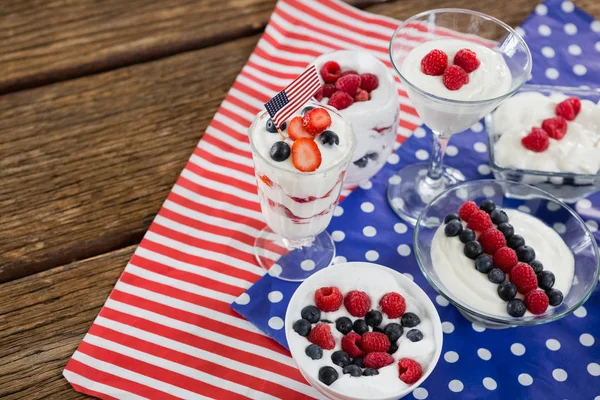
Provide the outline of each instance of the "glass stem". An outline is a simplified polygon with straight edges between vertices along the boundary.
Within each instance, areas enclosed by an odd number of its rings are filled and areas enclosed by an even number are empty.
[[[435,186],[442,180],[443,168],[443,159],[448,141],[449,141],[449,137],[433,130],[433,143],[431,161],[427,175],[427,180],[430,185]]]
[[[310,247],[314,241],[315,237],[311,236],[311,237],[301,239],[297,239],[293,240],[291,239],[281,238],[281,240],[285,246],[288,250],[299,249],[305,247]]]

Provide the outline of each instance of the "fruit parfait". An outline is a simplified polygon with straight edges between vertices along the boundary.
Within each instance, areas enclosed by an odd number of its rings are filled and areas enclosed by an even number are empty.
[[[317,100],[338,110],[342,116],[350,122],[357,137],[358,144],[345,179],[345,186],[353,186],[370,178],[382,168],[393,149],[399,120],[399,105],[396,86],[388,68],[384,64],[368,53],[352,51],[337,51],[323,55],[316,59],[315,64],[324,82],[323,86],[315,96]]]

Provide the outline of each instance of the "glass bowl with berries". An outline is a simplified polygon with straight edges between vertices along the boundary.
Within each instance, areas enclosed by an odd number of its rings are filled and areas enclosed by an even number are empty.
[[[429,203],[419,218],[414,233],[414,245],[416,258],[423,273],[435,290],[451,302],[467,319],[489,328],[502,328],[521,325],[534,325],[553,321],[568,315],[585,302],[594,290],[599,278],[599,251],[594,237],[578,214],[559,199],[542,190],[522,183],[500,180],[478,180],[457,185],[439,195]],[[511,196],[514,191],[527,194],[526,199]]]
[[[319,392],[333,400],[395,400],[408,394],[423,383],[434,369],[441,353],[443,336],[440,318],[433,303],[421,288],[402,274],[385,266],[364,262],[340,263],[316,273],[302,283],[290,299],[285,318],[285,331],[287,343],[296,364],[303,376]]]
[[[600,92],[588,89],[555,86],[525,85],[522,90],[502,104],[495,112],[485,117],[489,143],[488,149],[491,170],[496,178],[526,183],[542,189],[566,202],[574,202],[600,190]]]

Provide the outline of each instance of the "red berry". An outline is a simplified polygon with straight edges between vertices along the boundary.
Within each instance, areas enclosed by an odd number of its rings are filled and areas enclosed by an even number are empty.
[[[427,54],[421,61],[421,71],[427,75],[438,76],[442,75],[448,66],[448,57],[446,53],[438,49],[434,49]]]
[[[547,133],[549,137],[557,140],[561,140],[565,135],[567,131],[567,121],[561,116],[545,119],[542,123],[542,129]]]
[[[395,292],[391,292],[384,295],[380,300],[379,305],[383,313],[385,313],[388,317],[392,319],[401,317],[405,313],[406,309],[406,304],[405,300],[403,296]]]
[[[365,292],[361,291],[353,290],[346,294],[344,298],[344,305],[348,311],[352,316],[359,317],[364,317],[371,307],[371,300]]]
[[[537,289],[529,292],[524,296],[524,301],[527,308],[531,313],[536,315],[543,314],[547,309],[549,305],[549,298],[543,290]]]
[[[466,71],[461,67],[456,65],[452,65],[445,69],[442,79],[445,87],[452,91],[458,90],[465,84],[469,83],[469,77]]]
[[[306,131],[314,136],[321,133],[327,129],[331,124],[331,118],[328,112],[323,108],[314,108],[306,113],[303,118],[303,126]]]
[[[555,115],[564,117],[566,120],[571,121],[575,119],[576,115],[575,108],[574,110],[573,103],[569,100],[571,99],[566,99],[556,105],[555,111]]]
[[[317,90],[318,91],[314,94],[314,98],[318,101],[320,102],[323,98],[323,87],[322,87]]]
[[[338,63],[334,61],[327,62],[321,67],[320,72],[321,76],[326,83],[335,83],[341,75],[341,69]]]
[[[318,169],[322,161],[322,157],[317,144],[313,139],[305,138],[301,138],[294,141],[291,151],[292,163],[300,172],[312,172]]]
[[[510,281],[516,286],[519,293],[525,294],[538,287],[538,283],[536,275],[532,267],[525,263],[519,262],[510,272]]]
[[[369,99],[369,93],[365,90],[359,88],[357,91],[356,95],[354,97],[354,101],[357,102],[364,101],[368,101]]]
[[[341,91],[348,93],[351,97],[355,95],[360,85],[361,80],[359,76],[355,74],[350,74],[344,76],[337,80],[336,84],[336,88]]]
[[[309,342],[317,345],[326,350],[331,350],[335,348],[335,340],[331,333],[331,329],[329,325],[324,323],[320,323],[315,326],[310,332],[307,338]]]
[[[338,288],[334,287],[324,287],[315,291],[314,299],[315,301],[315,305],[322,311],[326,312],[330,312],[337,311],[341,306],[343,299],[342,295]]]
[[[549,137],[545,130],[537,127],[533,127],[530,133],[526,136],[521,139],[521,142],[524,147],[534,152],[543,152],[548,148],[549,144]]]
[[[474,212],[479,211],[479,208],[475,202],[471,201],[466,201],[468,202],[463,203],[458,212],[459,217],[463,220],[463,221],[468,222],[470,217]]]
[[[468,228],[478,232],[483,232],[488,229],[493,227],[493,223],[491,219],[489,214],[482,210],[478,210],[469,216],[469,220],[467,226]]]
[[[501,270],[506,273],[510,273],[512,269],[516,266],[518,262],[518,258],[516,252],[512,248],[506,247],[502,247],[496,251],[493,255],[493,265]]]
[[[295,116],[290,122],[288,126],[288,135],[290,139],[294,141],[298,139],[303,138],[313,139],[314,137],[313,135],[306,131],[303,125],[303,118],[299,116]]]
[[[489,228],[482,233],[477,240],[479,241],[483,248],[486,253],[492,255],[499,249],[506,246],[506,240],[504,235],[498,230],[494,228]]]
[[[420,364],[416,361],[412,359],[408,358],[403,358],[398,361],[399,373],[399,379],[408,384],[413,384],[421,378],[422,374],[422,368]]]
[[[362,335],[361,347],[365,353],[382,352],[387,352],[389,349],[391,344],[388,336],[383,333],[377,332],[367,332]]]
[[[326,84],[322,87],[323,93],[323,97],[325,97],[330,98],[337,90],[334,84]]]
[[[453,61],[455,65],[457,65],[461,67],[468,73],[472,72],[478,68],[481,62],[477,59],[477,55],[474,51],[465,48],[458,51],[455,56]]]
[[[365,356],[363,360],[363,364],[368,368],[372,368],[377,369],[384,367],[393,363],[394,361],[393,357],[389,354],[385,352],[372,352],[374,353],[369,353]]]
[[[341,342],[342,350],[346,352],[351,358],[359,357],[364,355],[364,351],[360,348],[362,341],[362,337],[358,333],[354,332],[350,332],[342,338]]]
[[[581,102],[579,98],[575,97],[570,97],[572,98],[567,99],[571,104],[574,110],[576,116],[578,115],[581,109]]]
[[[353,104],[354,100],[349,94],[342,91],[338,91],[333,94],[329,100],[328,105],[337,109],[337,110],[341,110],[346,108]]]
[[[361,83],[360,81],[360,86],[361,88],[369,93],[377,88],[379,84],[378,78],[375,74],[369,73],[365,73],[360,75]]]

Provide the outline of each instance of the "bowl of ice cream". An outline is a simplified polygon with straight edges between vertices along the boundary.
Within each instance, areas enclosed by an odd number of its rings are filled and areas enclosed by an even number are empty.
[[[420,216],[414,232],[415,255],[422,272],[436,291],[454,305],[467,319],[490,328],[500,328],[522,325],[535,325],[553,321],[568,315],[586,301],[598,283],[599,273],[599,253],[595,239],[582,219],[567,205],[555,197],[537,188],[521,183],[498,180],[481,180],[467,182],[450,188],[431,201]],[[514,191],[527,194],[526,199],[511,196]]]

